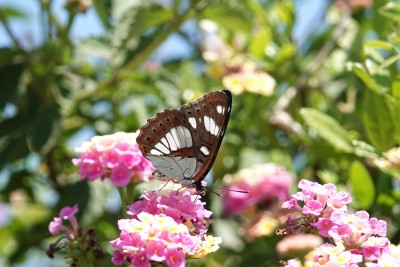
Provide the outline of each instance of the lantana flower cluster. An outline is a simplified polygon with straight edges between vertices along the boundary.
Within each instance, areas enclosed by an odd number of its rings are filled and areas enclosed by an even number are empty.
[[[83,142],[81,146],[76,148],[76,152],[80,153],[79,157],[72,160],[73,164],[80,167],[78,172],[82,179],[87,178],[91,181],[99,178],[103,180],[110,179],[116,186],[121,187],[128,185],[132,180],[137,183],[146,182],[150,180],[155,169],[151,164],[141,153],[136,142],[137,133],[131,133],[119,132],[114,134],[94,137],[89,142]]]
[[[119,237],[109,243],[115,248],[114,252],[113,263],[119,265],[125,262],[133,265],[137,267],[148,267],[155,262],[160,262],[168,266],[179,267],[185,266],[187,258],[198,258],[215,251],[219,248],[218,244],[221,243],[221,238],[207,235],[206,220],[211,216],[211,212],[205,209],[202,202],[200,200],[200,196],[194,196],[185,190],[178,191],[174,190],[167,194],[163,191],[159,191],[143,194],[140,200],[131,205],[128,212],[131,218],[119,220],[118,225],[121,231]]]
[[[394,171],[398,173],[400,172],[400,147],[395,147],[383,153],[383,157],[381,158],[375,159],[374,163],[380,168],[389,170]],[[400,183],[400,179],[399,177],[399,181]]]
[[[370,216],[366,211],[358,211],[353,214],[348,212],[347,208],[347,204],[351,202],[351,198],[349,194],[345,192],[338,192],[335,185],[331,184],[327,184],[323,185],[303,179],[299,184],[299,188],[303,190],[294,194],[291,199],[285,202],[282,206],[283,208],[294,209],[302,213],[303,216],[295,218],[289,218],[286,223],[285,228],[286,234],[295,234],[312,232],[316,233],[325,238],[328,242],[316,248],[306,256],[305,263],[314,266],[383,266],[378,262],[391,262],[390,266],[400,266],[400,255],[393,256],[393,250],[389,240],[386,236],[386,222]],[[301,266],[300,261],[295,259],[288,261],[287,266]]]
[[[259,164],[247,169],[243,169],[232,176],[225,177],[225,180],[228,185],[223,192],[222,200],[225,214],[241,214],[247,210],[254,210],[255,206],[259,205],[263,207],[268,206],[272,202],[277,200],[284,201],[289,199],[289,188],[293,181],[292,177],[283,167],[270,163],[265,164]],[[244,191],[248,191],[248,194],[235,192],[235,190]]]
[[[254,63],[244,63],[244,67],[240,68],[240,72],[231,73],[223,77],[223,86],[229,89],[235,94],[240,94],[246,91],[252,93],[268,96],[273,94],[276,83],[275,79],[271,76],[265,72],[257,70]]]
[[[56,251],[60,250],[64,252],[67,258],[71,259],[71,266],[81,266],[89,262],[93,262],[94,260],[103,258],[104,254],[100,245],[96,240],[96,235],[95,230],[89,229],[86,231],[79,227],[77,219],[75,215],[79,210],[78,206],[76,205],[71,207],[67,206],[61,209],[58,217],[54,217],[50,223],[48,228],[50,233],[53,235],[57,235],[63,232],[67,236],[63,236],[49,246],[46,252],[49,257],[53,258]],[[65,221],[69,221],[70,226],[64,225]]]
[[[242,55],[238,55],[229,49],[229,45],[224,42],[217,32],[218,25],[208,20],[204,20],[199,23],[201,31],[205,35],[202,39],[202,45],[203,51],[202,56],[208,64],[206,71],[207,74],[219,79],[222,79],[224,87],[230,90],[234,94],[241,94],[245,92],[255,93],[260,95],[269,96],[273,94],[276,83],[275,79],[263,70],[259,69],[256,63]]]
[[[225,215],[235,215],[242,223],[242,234],[249,242],[260,237],[273,235],[278,226],[283,223],[288,212],[280,207],[281,203],[289,198],[289,188],[293,181],[292,177],[283,167],[270,163],[256,165],[250,168],[241,170],[232,176],[226,176],[224,180],[228,186],[223,192],[222,199],[223,207]],[[241,192],[246,190],[248,193]]]

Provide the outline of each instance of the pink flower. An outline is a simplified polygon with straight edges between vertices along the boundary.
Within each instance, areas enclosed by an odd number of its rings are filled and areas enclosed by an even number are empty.
[[[169,194],[165,196],[161,195],[160,191],[145,193],[141,196],[141,200],[135,202],[135,203],[128,207],[128,214],[135,218],[136,218],[139,213],[146,212],[155,215],[164,214],[175,220],[175,222],[185,224],[190,226],[190,231],[195,231],[202,236],[208,231],[205,226],[206,222],[206,219],[210,217],[212,213],[204,208],[204,203],[200,202],[200,197],[196,195],[191,195],[189,191],[185,190],[178,191],[174,190],[169,192]]]
[[[290,174],[281,167],[274,164],[263,164],[259,165],[256,165],[251,168],[241,170],[230,179],[232,180],[223,192],[222,197],[224,212],[227,214],[240,214],[248,208],[258,205],[264,206],[271,203],[273,201],[284,201],[288,199],[288,190],[293,181],[293,179]],[[243,193],[235,192],[235,190],[243,191],[247,191],[250,193]]]
[[[362,248],[362,252],[364,256],[367,260],[376,261],[381,255],[381,248],[376,246],[373,246],[367,245]]]
[[[211,216],[211,212],[205,210],[199,196],[192,195],[188,190],[181,190],[179,191],[172,191],[167,194],[163,191],[159,191],[143,194],[140,200],[129,206],[128,214],[133,217],[130,219],[122,219],[118,221],[118,227],[121,233],[117,239],[110,241],[111,246],[119,253],[114,253],[113,262],[118,264],[124,261],[135,266],[150,266],[152,262],[162,262],[167,264],[167,266],[185,266],[186,261],[186,257],[201,257],[218,249],[219,239],[207,236],[206,219]]]
[[[323,209],[324,208],[320,202],[315,200],[312,200],[305,205],[304,205],[303,209],[303,213],[306,214],[311,214],[316,216],[320,215]]]
[[[164,260],[165,260],[166,257],[165,256],[167,247],[165,243],[153,240],[151,240],[147,243],[146,248],[146,252],[147,258],[151,260],[160,262]]]
[[[128,185],[131,179],[131,177],[132,175],[130,170],[122,163],[119,163],[115,165],[111,172],[111,180],[116,186],[121,187]]]
[[[317,228],[321,236],[325,237],[329,237],[329,235],[328,233],[334,225],[334,224],[330,218],[321,218],[318,220],[317,227]]]
[[[136,267],[151,267],[151,265],[148,258],[147,257],[145,252],[144,251],[137,254],[133,255],[132,259],[130,263],[131,263]]]
[[[55,242],[50,244],[48,250],[47,248],[46,253],[52,259],[57,251],[63,251],[64,257],[68,257],[73,262],[80,266],[89,259],[100,259],[105,255],[100,245],[96,240],[96,233],[94,229],[83,230],[78,225],[75,215],[79,210],[77,205],[73,205],[75,206],[62,208],[59,214],[61,217],[55,217],[49,224],[49,232],[53,235],[57,235],[61,232],[63,232],[67,235],[62,236]],[[68,220],[72,226],[72,228],[63,225],[63,220]],[[116,257],[116,264],[118,261]]]
[[[168,250],[166,257],[166,264],[167,262],[168,266],[175,267],[184,267],[186,262],[185,257],[185,255],[182,251],[178,250]]]
[[[69,220],[74,231],[77,232],[78,228],[78,224],[75,215],[79,210],[78,205],[76,204],[72,207],[66,207],[62,208],[59,214],[60,217],[65,220]]]
[[[62,219],[58,217],[54,217],[53,220],[54,221],[51,221],[48,228],[49,228],[49,232],[53,235],[57,235],[61,230],[65,230],[66,227],[62,225]]]
[[[148,160],[144,158],[140,151],[136,142],[137,133],[128,133],[121,132],[110,135],[100,136],[93,137],[90,142],[84,142],[80,147],[76,148],[76,152],[80,153],[79,157],[72,160],[73,164],[80,168],[78,172],[82,179],[87,178],[91,181],[99,178],[103,180],[110,179],[116,186],[121,187],[125,186],[133,180],[135,183],[145,182],[150,180],[155,169]]]
[[[59,217],[54,217],[52,221],[50,222],[49,227],[49,232],[53,235],[57,235],[61,231],[63,231],[68,234],[68,235],[71,239],[75,238],[78,234],[78,231],[79,227],[75,215],[78,211],[79,209],[76,203],[73,207],[69,207],[67,206],[61,209],[59,213]],[[70,223],[72,227],[72,230],[67,227],[63,225],[63,220],[69,220]]]
[[[79,211],[78,205],[76,203],[73,207],[69,207],[67,206],[61,209],[60,213],[59,214],[61,218],[65,220],[73,218],[75,214]]]
[[[374,234],[380,236],[386,236],[386,232],[387,230],[386,226],[387,224],[386,222],[382,220],[378,220],[378,219],[373,217],[369,220],[369,224],[371,229],[372,234]]]
[[[348,213],[347,204],[351,202],[351,198],[349,194],[345,192],[337,192],[335,186],[331,184],[323,185],[305,180],[303,180],[298,184],[302,191],[294,194],[290,200],[285,202],[282,207],[291,209],[295,209],[303,214],[297,218],[289,218],[285,224],[287,233],[315,232],[317,230],[320,235],[324,237],[327,242],[314,250],[311,254],[308,255],[304,265],[317,266],[350,266],[348,267],[365,266],[371,267],[380,266],[397,266],[396,264],[400,263],[400,253],[394,253],[389,241],[386,237],[386,222],[370,216],[367,211],[358,211],[354,214]],[[292,261],[294,265],[297,261]]]
[[[120,251],[116,250],[113,253],[112,261],[114,264],[115,265],[120,265],[122,264],[124,260],[124,256]]]

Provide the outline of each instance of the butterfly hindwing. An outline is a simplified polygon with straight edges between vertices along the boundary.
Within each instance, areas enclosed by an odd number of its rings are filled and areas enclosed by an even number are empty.
[[[199,190],[202,190],[201,182],[209,171],[215,159],[226,129],[229,119],[232,99],[229,90],[223,90],[210,93],[195,101],[187,104],[178,109],[167,109],[158,113],[152,118],[140,129],[140,133],[137,138],[137,142],[143,155],[152,162],[153,166],[158,170],[158,178],[162,180],[172,180],[180,183],[185,186],[195,187]]]

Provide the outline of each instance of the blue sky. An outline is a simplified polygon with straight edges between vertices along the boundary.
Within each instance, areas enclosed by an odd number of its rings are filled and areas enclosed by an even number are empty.
[[[28,45],[37,45],[43,38],[43,33],[40,31],[41,27],[41,18],[39,2],[38,0],[0,0],[0,7],[14,7],[27,15],[25,19],[14,19],[10,25],[17,38],[22,41],[23,44]],[[103,28],[94,10],[95,9],[90,9],[84,14],[79,14],[77,17],[71,30],[72,37],[75,39],[79,39],[84,37],[100,35],[103,31]],[[67,18],[63,6],[65,0],[54,0],[52,7],[55,15],[63,22],[65,22]],[[11,41],[5,31],[4,27],[0,26],[0,47],[10,45]]]
[[[38,45],[43,38],[41,30],[41,15],[38,0],[0,0],[0,7],[5,6],[14,7],[24,12],[28,16],[24,19],[12,20],[11,27],[16,36],[24,45],[31,46]],[[297,17],[298,17],[293,33],[293,37],[299,45],[303,45],[309,35],[319,27],[323,18],[328,1],[324,0],[295,0]],[[101,35],[104,30],[93,8],[84,14],[78,15],[71,29],[71,34],[73,39],[80,39],[85,37]],[[52,8],[56,16],[64,23],[66,19],[66,13],[63,9],[64,0],[54,0]],[[1,25],[0,27],[0,47],[9,46],[12,44],[10,39]],[[175,51],[176,45],[183,45],[178,39],[174,41],[177,37],[173,37],[167,42],[172,42]],[[164,49],[169,49],[170,45],[164,43]]]

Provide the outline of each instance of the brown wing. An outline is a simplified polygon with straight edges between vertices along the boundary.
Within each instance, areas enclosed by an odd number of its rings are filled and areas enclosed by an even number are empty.
[[[187,120],[190,125],[193,138],[193,151],[194,155],[197,160],[197,164],[194,178],[193,179],[198,185],[202,181],[209,171],[214,162],[226,130],[230,115],[232,103],[232,97],[230,91],[226,90],[212,92],[197,100],[181,107],[179,110],[185,113]]]
[[[195,185],[198,191],[202,191],[201,182],[209,171],[215,159],[224,135],[229,119],[232,101],[231,93],[227,90],[223,90],[210,93],[195,101],[187,104],[178,109],[167,109],[158,113],[152,118],[141,128],[137,141],[139,148],[144,156],[151,161],[154,167],[164,176],[166,180],[171,179],[184,185]]]

